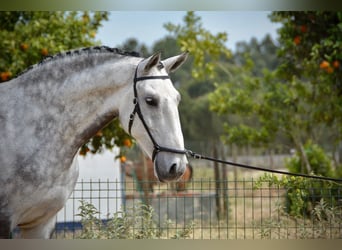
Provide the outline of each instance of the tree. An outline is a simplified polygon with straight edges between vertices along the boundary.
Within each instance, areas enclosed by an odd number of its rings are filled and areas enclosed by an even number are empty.
[[[180,91],[182,95],[182,102],[180,106],[181,119],[183,130],[186,140],[193,140],[208,141],[208,137],[212,143],[218,142],[221,131],[221,123],[216,114],[209,111],[208,93],[214,90],[214,83],[220,78],[217,65],[223,60],[226,60],[232,56],[230,50],[226,48],[224,43],[227,41],[227,34],[223,32],[214,35],[203,27],[201,20],[194,12],[188,12],[184,18],[184,22],[181,26],[170,23],[165,24],[165,28],[174,36],[181,51],[188,51],[191,56],[184,68],[188,75],[183,75],[180,87]],[[191,71],[191,76],[187,73]]]
[[[10,79],[31,65],[36,64],[45,57],[59,52],[76,48],[90,46],[96,44],[95,37],[97,29],[101,26],[102,21],[107,20],[108,14],[105,12],[97,12],[93,13],[87,12],[79,13],[81,12],[0,12],[0,67],[1,81],[5,81]]]
[[[146,45],[144,44],[139,44],[139,42],[137,39],[133,38],[130,38],[126,40],[122,46],[123,50],[128,51],[133,51],[138,52],[141,56],[146,57],[149,55],[149,51]]]
[[[278,53],[283,59],[282,65],[279,69],[279,75],[286,80],[290,80],[294,78],[300,79],[305,86],[310,86],[310,90],[307,97],[315,110],[312,115],[313,121],[325,124],[331,127],[338,128],[340,135],[342,134],[342,127],[335,124],[342,124],[342,103],[340,102],[342,94],[342,69],[341,65],[342,59],[342,12],[274,12],[271,16],[271,20],[282,23],[283,27],[279,31],[281,46]],[[340,140],[340,136],[335,139]]]
[[[193,58],[193,62],[192,77],[200,79],[214,79],[216,73],[215,66],[221,57],[231,58],[231,51],[223,44],[227,41],[227,35],[224,31],[214,35],[209,31],[202,27],[201,18],[195,15],[195,13],[190,11],[184,18],[184,25],[175,25],[171,23],[164,24],[165,28],[176,36],[178,44],[182,51],[188,51]]]
[[[244,144],[251,143],[255,145],[269,145],[276,142],[276,138],[281,135],[289,139],[299,154],[303,165],[301,171],[310,173],[312,169],[309,162],[303,145],[310,139],[317,144],[324,144],[328,137],[336,146],[340,142],[342,133],[342,109],[341,96],[342,92],[341,83],[341,68],[340,63],[342,56],[341,36],[342,18],[341,12],[274,12],[271,16],[272,20],[283,23],[280,31],[278,55],[281,62],[275,71],[264,71],[261,76],[256,76],[247,70],[240,71],[240,81],[230,81],[219,86],[211,96],[211,106],[212,110],[222,115],[233,114],[241,118],[239,124],[226,124],[227,141],[240,142]],[[254,63],[247,60],[247,66]]]
[[[263,76],[263,69],[275,70],[279,63],[279,59],[276,53],[277,47],[274,41],[270,35],[266,34],[264,38],[259,42],[254,36],[249,42],[243,41],[236,43],[236,51],[234,52],[233,59],[234,64],[239,65],[244,65],[246,62],[246,55],[248,55],[247,59],[248,58],[253,61],[254,66],[252,70],[253,71],[253,75],[258,76]]]

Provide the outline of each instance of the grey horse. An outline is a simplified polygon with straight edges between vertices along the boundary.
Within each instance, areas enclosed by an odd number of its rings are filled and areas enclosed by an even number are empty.
[[[118,117],[123,127],[127,132],[131,111],[135,108],[133,84],[134,77],[141,77],[136,89],[140,110],[144,117],[145,128],[142,119],[136,118],[130,132],[148,156],[152,157],[155,146],[151,139],[151,133],[155,141],[169,147],[183,149],[184,143],[178,112],[180,96],[167,76],[181,65],[187,57],[186,53],[161,61],[159,53],[145,59],[133,54],[103,46],[98,46],[65,52],[46,59],[40,63],[31,67],[17,77],[0,85],[0,210],[0,238],[9,238],[12,230],[18,226],[21,238],[49,238],[55,224],[56,213],[63,207],[74,188],[78,175],[78,169],[75,157],[80,147],[99,130],[114,118]],[[159,152],[154,161],[156,176],[161,181],[170,181],[178,178],[185,172],[187,161],[186,155],[170,152]],[[145,130],[148,125],[149,131]]]

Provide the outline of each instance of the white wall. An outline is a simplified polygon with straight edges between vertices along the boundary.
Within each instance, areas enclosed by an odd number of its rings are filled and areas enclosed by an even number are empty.
[[[63,209],[57,214],[57,222],[62,222],[79,221],[81,218],[75,215],[81,212],[77,209],[80,205],[79,200],[85,200],[92,203],[100,212],[100,216],[102,219],[106,219],[108,215],[112,216],[114,212],[118,211],[122,205],[122,195],[121,174],[120,161],[114,157],[119,154],[119,148],[115,148],[111,151],[107,150],[101,154],[92,155],[90,154],[85,157],[81,156],[78,156],[79,170],[79,175],[78,182],[73,193]]]

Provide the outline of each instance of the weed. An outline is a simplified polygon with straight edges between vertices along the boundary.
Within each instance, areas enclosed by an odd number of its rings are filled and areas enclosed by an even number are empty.
[[[162,229],[158,227],[156,223],[153,219],[154,213],[152,206],[141,203],[137,204],[131,208],[127,208],[126,211],[121,211],[114,213],[113,217],[104,222],[98,218],[99,213],[93,205],[85,201],[81,201],[81,204],[79,208],[80,212],[77,216],[80,216],[83,229],[79,238],[84,239],[144,239],[167,238],[163,233]],[[193,230],[194,224],[192,221],[181,230],[175,230],[174,234],[169,238],[173,239],[182,239],[189,238]],[[172,221],[170,220],[166,220],[167,225],[171,225]]]

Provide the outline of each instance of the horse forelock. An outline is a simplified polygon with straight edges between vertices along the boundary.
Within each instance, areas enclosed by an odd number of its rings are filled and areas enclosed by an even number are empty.
[[[49,55],[44,58],[39,62],[36,64],[30,66],[26,69],[17,75],[16,77],[20,76],[24,74],[49,62],[56,61],[60,59],[77,56],[89,54],[103,54],[108,53],[114,55],[133,57],[140,57],[140,53],[133,51],[125,51],[118,48],[113,48],[106,46],[91,46],[93,47],[88,47],[82,48],[66,51],[61,52],[54,55]]]

